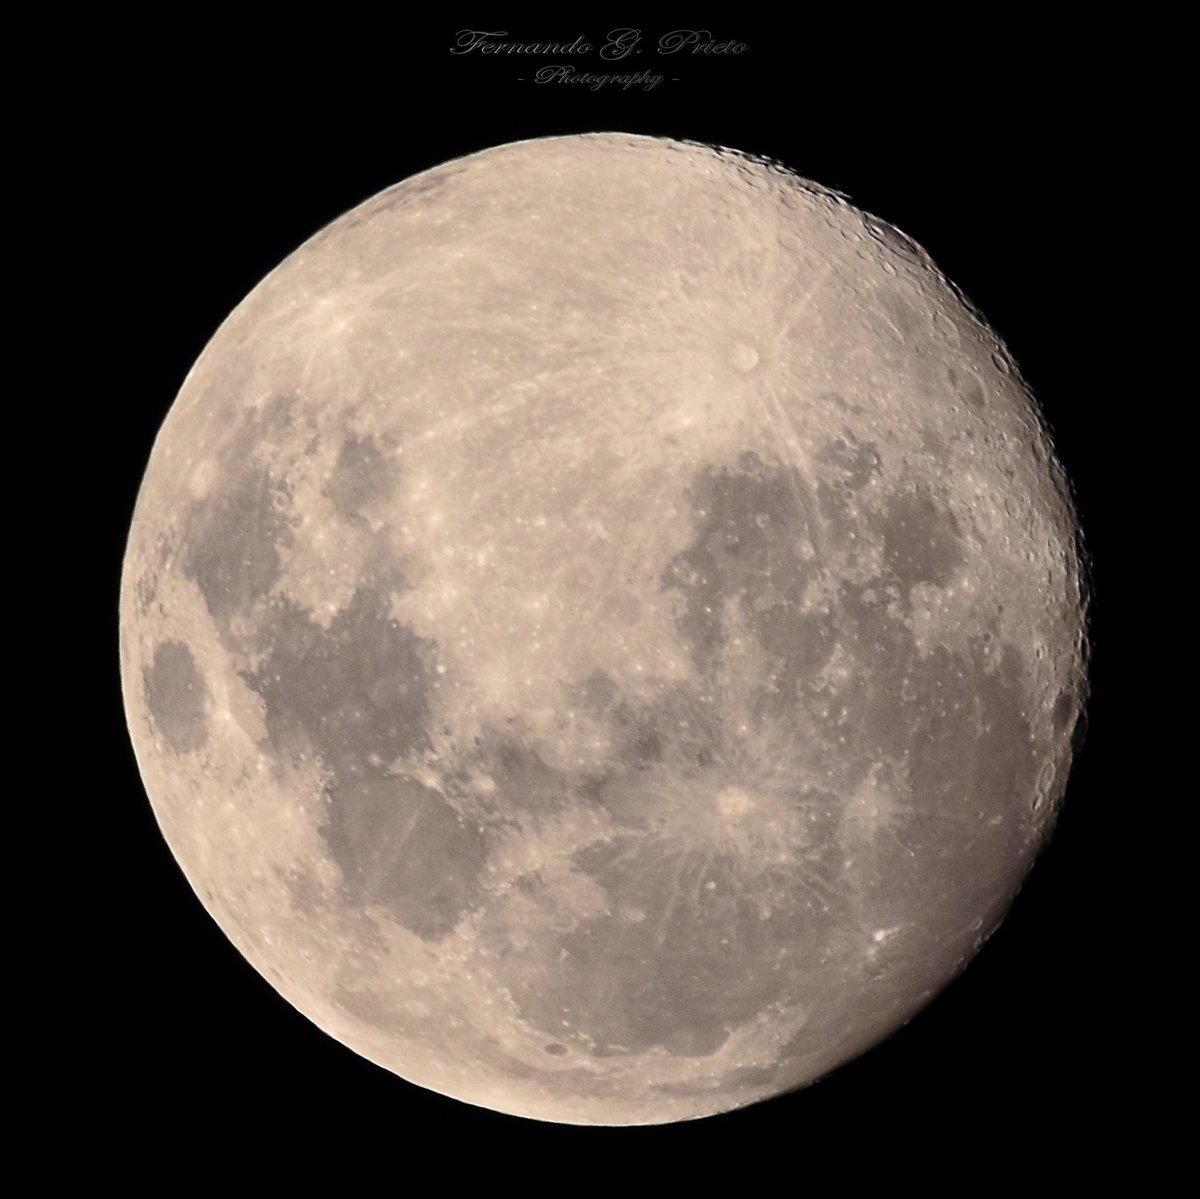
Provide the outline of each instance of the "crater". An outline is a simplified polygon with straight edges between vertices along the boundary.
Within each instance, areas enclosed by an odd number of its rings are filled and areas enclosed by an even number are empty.
[[[618,693],[618,688],[614,680],[606,672],[598,670],[593,672],[580,683],[572,685],[569,690],[578,703],[595,712],[604,712],[610,707]]]
[[[717,794],[716,801],[718,810],[723,817],[734,818],[743,815],[753,810],[755,802],[743,788],[732,786],[721,789]]]
[[[912,303],[907,297],[894,290],[884,290],[878,294],[878,300],[894,330],[898,333],[902,341],[913,342],[924,332],[927,321],[919,316]]]
[[[760,357],[758,351],[752,346],[745,343],[735,343],[730,353],[730,359],[735,368],[743,372],[748,372],[758,365]]]
[[[679,696],[664,696],[660,701],[647,704],[636,704],[623,700],[613,709],[611,726],[615,734],[617,760],[635,769],[643,769],[662,761],[669,748],[677,754],[680,748],[679,736],[684,730],[688,718],[684,709],[690,706],[686,700],[681,703]]]
[[[882,471],[882,462],[877,446],[874,442],[860,440],[847,430],[843,435],[824,445],[818,455],[819,460],[835,468],[843,486],[857,491]]]
[[[208,732],[206,714],[209,701],[209,691],[188,646],[178,641],[165,641],[156,647],[152,663],[143,669],[144,696],[150,715],[170,749],[176,753],[194,752],[207,744]]]
[[[1060,736],[1069,729],[1073,728],[1082,705],[1078,694],[1074,691],[1069,689],[1061,692],[1054,703],[1051,713],[1052,726],[1055,733]]]
[[[158,577],[157,570],[152,566],[147,566],[139,576],[135,585],[135,592],[138,614],[143,617],[148,614],[158,595]]]
[[[977,376],[968,370],[954,367],[947,367],[947,374],[952,388],[957,395],[968,404],[977,409],[983,408],[986,403],[982,384]]]
[[[922,259],[922,252],[915,242],[899,229],[885,222],[864,215],[863,224],[867,233],[900,260],[910,264],[919,264]]]

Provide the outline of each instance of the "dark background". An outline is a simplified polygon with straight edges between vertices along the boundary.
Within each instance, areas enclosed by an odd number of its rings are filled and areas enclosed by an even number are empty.
[[[476,15],[445,4],[445,16],[278,17],[272,31],[212,12],[179,15],[168,33],[157,10],[66,24],[19,48],[18,142],[29,158],[13,245],[33,284],[17,347],[36,367],[12,468],[43,501],[28,503],[35,546],[66,573],[29,615],[69,629],[64,664],[36,672],[31,727],[54,726],[68,686],[71,740],[52,739],[32,789],[39,887],[27,889],[16,919],[34,981],[12,1034],[28,1131],[49,1187],[62,1174],[121,1178],[137,1192],[200,1194],[261,1178],[306,1189],[577,1188],[617,1182],[636,1193],[696,1181],[801,1185],[873,1175],[902,1186],[1059,1176],[1076,1181],[1152,1166],[1173,1143],[1162,1038],[1175,1039],[1148,943],[1164,906],[1162,814],[1184,798],[1164,747],[1183,737],[1183,718],[1167,701],[1173,658],[1155,640],[1173,621],[1163,562],[1174,539],[1162,475],[1164,430],[1130,369],[1139,352],[1128,324],[1146,235],[1129,224],[1130,181],[1144,177],[1153,106],[1131,102],[1127,67],[1143,53],[1127,24],[1054,34],[1034,21],[914,22],[853,11],[818,29],[807,13],[770,22],[731,5],[715,16],[625,7],[616,15]],[[379,190],[429,166],[506,141],[592,129],[688,137],[773,157],[898,226],[924,246],[1002,335],[1041,401],[1076,493],[1095,574],[1091,726],[1057,831],[1002,926],[961,978],[895,1037],[808,1090],[720,1117],[659,1128],[608,1130],[537,1124],[484,1111],[417,1089],[345,1050],[293,1010],[240,958],[194,898],[154,824],[124,728],[116,654],[118,577],[125,533],[154,434],[195,358],[233,305],[307,236]],[[542,62],[449,54],[459,28],[507,29],[515,40],[593,40],[623,23],[643,28],[646,51],[630,66],[571,59],[580,70],[651,69],[667,78],[651,93],[517,82]],[[741,56],[658,58],[652,45],[660,32],[702,27],[750,46]]]

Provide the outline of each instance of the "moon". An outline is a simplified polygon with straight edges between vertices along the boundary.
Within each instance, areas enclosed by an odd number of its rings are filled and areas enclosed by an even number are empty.
[[[294,1007],[347,1047],[417,1085],[490,1109],[563,1124],[652,1125],[712,1115],[802,1087],[870,1048],[931,1001],[997,926],[1055,820],[1086,698],[1086,584],[1077,515],[1036,404],[998,336],[906,235],[770,161],[690,142],[604,133],[516,142],[452,161],[385,190],[324,228],[266,277],[221,325],[188,376],[155,441],[131,522],[120,595],[122,686],[133,747],[161,832],[199,899],[236,947]]]

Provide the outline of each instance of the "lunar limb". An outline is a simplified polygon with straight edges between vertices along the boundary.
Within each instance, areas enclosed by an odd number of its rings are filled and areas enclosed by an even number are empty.
[[[998,338],[910,239],[835,194],[762,160],[690,143],[608,133],[519,142],[453,161],[386,190],[322,230],[271,273],[221,326],[189,375],[156,440],[132,521],[121,590],[121,670],[138,764],[165,839],[206,908],[246,958],[298,1009],[343,1044],[414,1083],[475,1104],[539,1119],[582,1124],[663,1124],[742,1106],[813,1081],[891,1033],[947,983],[999,922],[1055,817],[1085,696],[1085,594],[1074,509],[1035,405]]]

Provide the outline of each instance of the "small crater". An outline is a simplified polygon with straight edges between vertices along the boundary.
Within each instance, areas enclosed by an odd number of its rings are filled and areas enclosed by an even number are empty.
[[[157,597],[158,576],[154,568],[147,568],[139,577],[136,584],[135,591],[139,614],[143,616],[147,614]]]
[[[743,372],[749,372],[759,363],[759,353],[754,347],[744,343],[736,343],[733,348],[730,355],[730,359],[735,368]]]
[[[600,712],[604,711],[611,705],[618,693],[618,689],[612,678],[605,671],[595,671],[580,683],[576,684],[572,690],[582,704],[586,705],[591,710]]]
[[[173,752],[178,753],[193,752],[203,747],[208,739],[206,712],[209,700],[208,688],[189,648],[180,641],[166,641],[157,646],[151,665],[143,670],[144,692],[147,706],[156,726]]]
[[[736,787],[726,787],[717,794],[716,801],[718,809],[722,816],[733,819],[748,813],[755,807],[754,802],[750,796],[744,789]]]
[[[982,409],[985,405],[983,386],[977,376],[966,370],[948,366],[947,371],[950,383],[956,394],[968,404],[977,409]]]
[[[865,231],[875,240],[892,252],[895,257],[906,263],[917,264],[921,262],[921,251],[915,242],[903,232],[890,224],[874,218],[864,217],[863,223]]]
[[[904,296],[894,291],[885,291],[879,295],[879,301],[892,327],[900,336],[902,340],[907,342],[914,341],[924,333],[924,323],[915,311],[911,302]]]
[[[635,764],[639,766],[661,761],[664,748],[661,734],[656,730],[650,729],[641,731],[630,748],[631,755]]]
[[[818,454],[819,460],[837,468],[843,484],[853,491],[860,489],[881,472],[882,461],[875,443],[860,440],[847,431],[844,435],[826,444]]]
[[[1060,693],[1054,704],[1051,714],[1053,728],[1056,734],[1061,735],[1074,723],[1078,708],[1077,698],[1072,691],[1067,690]]]

